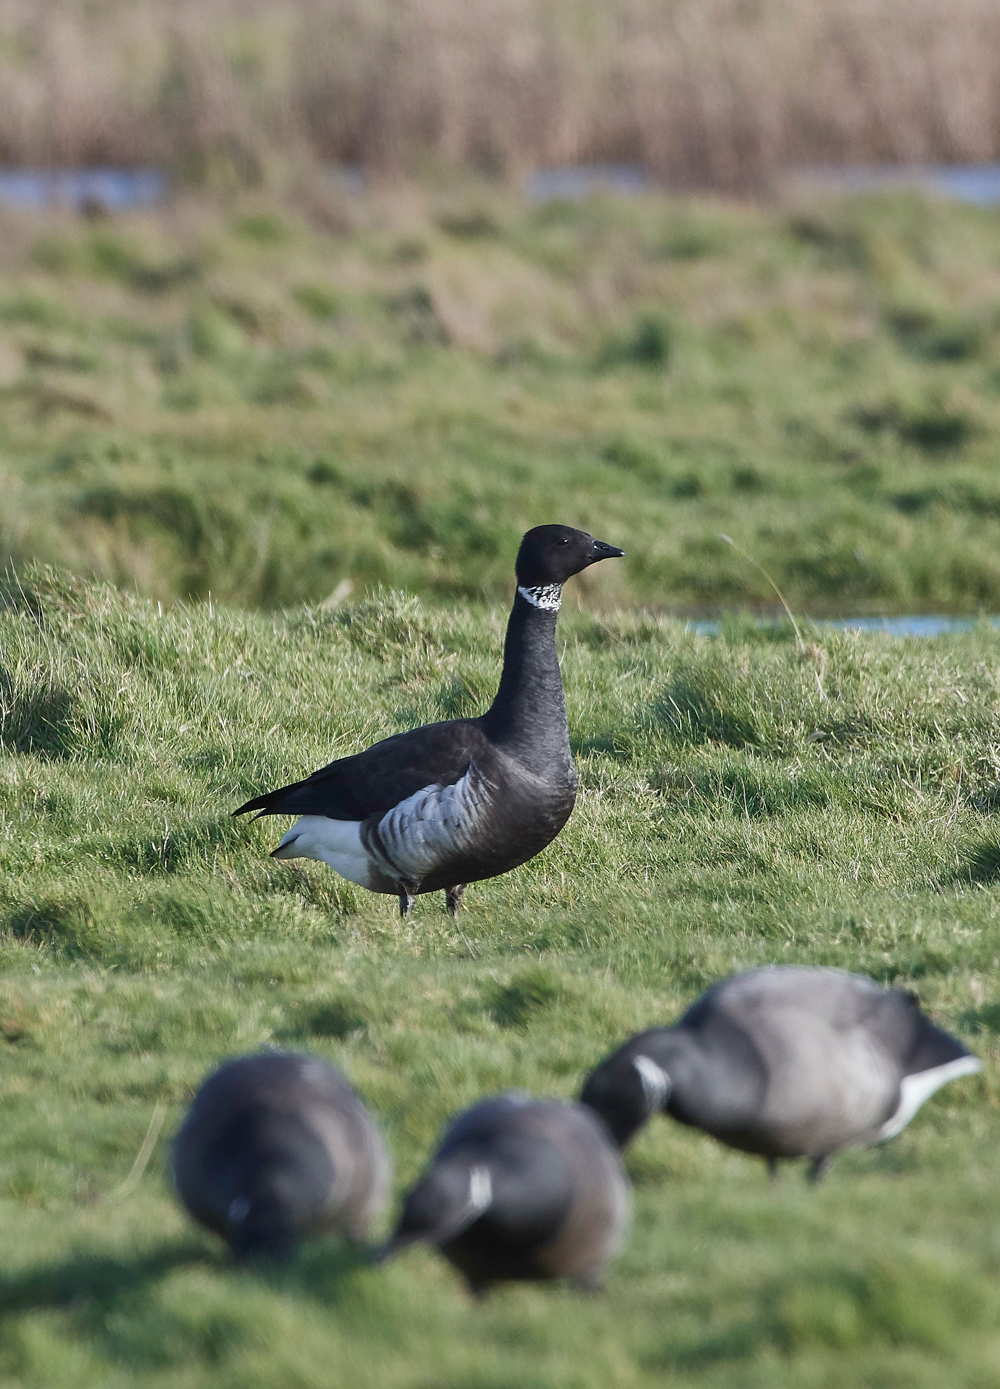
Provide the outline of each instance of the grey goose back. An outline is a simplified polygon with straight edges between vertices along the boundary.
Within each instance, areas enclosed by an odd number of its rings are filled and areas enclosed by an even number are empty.
[[[198,1222],[225,1238],[235,1258],[288,1258],[303,1237],[338,1231],[359,1242],[368,1239],[372,1223],[386,1204],[392,1167],[371,1114],[340,1072],[322,1059],[302,1054],[274,1052],[244,1056],[224,1063],[203,1082],[174,1141],[171,1160],[175,1184],[182,1203]]]
[[[821,1176],[832,1154],[848,1146],[866,1146],[896,1136],[930,1095],[949,1081],[978,1071],[982,1064],[960,1042],[933,1024],[910,993],[881,987],[870,978],[827,968],[770,966],[733,976],[711,987],[673,1027],[655,1028],[636,1035],[610,1056],[587,1079],[580,1100],[601,1115],[619,1145],[624,1147],[652,1114],[663,1111],[684,1124],[699,1128],[731,1147],[765,1157],[772,1170],[779,1159],[807,1158],[813,1180]]]
[[[333,762],[305,779],[252,798],[233,812],[299,816],[272,854],[279,859],[311,858],[323,861],[349,880],[375,892],[398,895],[403,914],[408,916],[415,895],[444,889],[449,910],[456,912],[466,884],[505,873],[535,856],[561,831],[573,808],[577,783],[570,750],[564,694],[554,640],[563,583],[592,564],[625,552],[584,532],[560,525],[542,525],[525,533],[515,563],[517,587],[506,635],[502,673],[497,694],[489,710],[479,717],[439,722],[394,735],[357,754]]]
[[[585,1288],[599,1287],[606,1263],[620,1250],[628,1220],[631,1191],[619,1157],[603,1126],[589,1110],[579,1105],[536,1100],[517,1091],[481,1101],[452,1119],[427,1171],[407,1196],[395,1234],[375,1257],[380,1262],[419,1240],[431,1243],[463,1274],[471,1290],[479,1296],[498,1281],[568,1279]]]

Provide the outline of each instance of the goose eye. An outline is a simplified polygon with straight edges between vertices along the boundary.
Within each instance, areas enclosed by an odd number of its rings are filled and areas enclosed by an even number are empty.
[[[557,544],[564,545],[568,544],[568,537],[559,537],[557,540]]]

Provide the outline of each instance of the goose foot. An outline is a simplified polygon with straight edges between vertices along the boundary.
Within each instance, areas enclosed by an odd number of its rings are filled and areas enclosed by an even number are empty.
[[[815,1185],[822,1179],[829,1165],[831,1159],[829,1154],[825,1154],[814,1158],[808,1169],[807,1178],[810,1183]]]
[[[449,914],[453,917],[457,917],[460,908],[463,895],[468,885],[464,884],[458,884],[446,889],[446,908]]]

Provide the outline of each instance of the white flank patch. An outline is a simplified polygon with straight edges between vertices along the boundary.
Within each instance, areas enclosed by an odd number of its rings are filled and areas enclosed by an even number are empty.
[[[670,1091],[672,1083],[668,1074],[650,1058],[644,1055],[638,1055],[633,1060],[633,1065],[639,1075],[647,1102],[652,1113],[660,1108]]]
[[[328,817],[307,815],[300,818],[287,832],[272,856],[281,859],[309,858],[324,862],[346,879],[364,887],[371,887],[372,864],[360,838],[360,822],[335,820]]]
[[[548,611],[559,611],[561,603],[562,584],[551,584],[531,587],[518,586],[517,592],[528,602],[537,608]]]
[[[389,876],[417,884],[441,865],[476,842],[487,806],[487,793],[490,787],[473,763],[462,778],[451,786],[431,785],[421,789],[386,813],[378,823],[371,847],[385,859]]]
[[[900,1084],[901,1097],[898,1109],[879,1131],[876,1141],[881,1141],[891,1138],[901,1131],[925,1101],[942,1086],[954,1079],[975,1073],[982,1069],[982,1062],[975,1056],[965,1056],[943,1065],[904,1077]]]

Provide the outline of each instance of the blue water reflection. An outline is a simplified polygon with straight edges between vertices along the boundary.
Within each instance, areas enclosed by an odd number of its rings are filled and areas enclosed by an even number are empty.
[[[89,206],[98,206],[109,211],[155,206],[165,198],[169,186],[165,173],[156,169],[89,168],[85,169],[0,169],[0,203],[20,209],[39,211],[56,208],[78,211]]]
[[[523,191],[528,201],[539,202],[555,199],[581,199],[599,192],[633,196],[650,190],[652,183],[649,173],[639,166],[620,164],[607,165],[585,165],[542,168],[534,171],[524,180]]]
[[[916,188],[933,194],[984,207],[1000,206],[1000,164],[964,165],[860,166],[841,168],[816,168],[796,171],[792,176],[793,181],[805,181],[844,195],[897,191]]]
[[[912,188],[984,207],[1000,206],[1000,164],[976,165],[881,165],[842,167],[818,167],[793,171],[790,176],[793,181],[805,181],[847,196],[880,191],[896,191]],[[632,196],[650,191],[656,184],[648,171],[637,165],[609,164],[600,165],[556,166],[536,170],[524,180],[523,191],[529,201],[540,202],[552,199],[581,199],[598,192]]]
[[[0,204],[35,211],[58,207],[78,211],[88,205],[100,205],[110,211],[150,207],[164,200],[170,187],[166,172],[155,168],[123,169],[106,167],[77,169],[0,169]],[[915,188],[985,207],[1000,206],[1000,164],[948,166],[867,166],[799,169],[790,174],[792,181],[805,181],[844,195]],[[528,201],[541,202],[553,199],[581,199],[600,192],[629,197],[651,191],[657,184],[648,171],[632,163],[558,166],[537,169],[525,178],[522,188]],[[367,191],[368,181],[360,166],[342,165],[326,167],[323,175],[348,195],[358,196]]]

